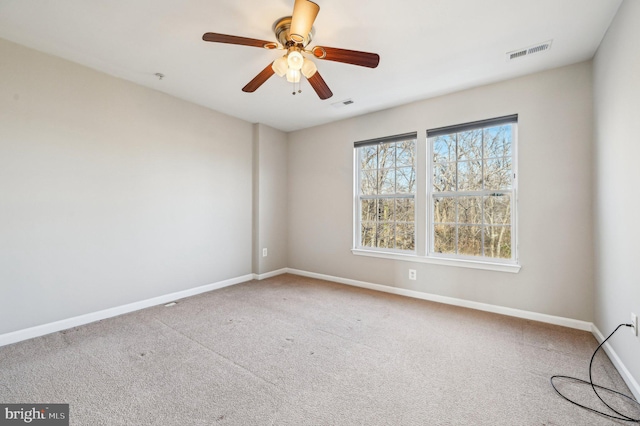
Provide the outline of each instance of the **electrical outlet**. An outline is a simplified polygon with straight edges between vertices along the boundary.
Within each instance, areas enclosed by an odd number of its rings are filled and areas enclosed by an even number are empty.
[[[639,335],[638,330],[638,317],[635,313],[631,313],[631,323],[633,326],[632,332],[633,332],[636,337]]]
[[[415,269],[409,269],[409,279],[412,280],[416,280],[417,278],[417,274]]]
[[[267,248],[263,248],[262,251],[262,255],[263,257],[267,257],[267,252],[268,254]]]

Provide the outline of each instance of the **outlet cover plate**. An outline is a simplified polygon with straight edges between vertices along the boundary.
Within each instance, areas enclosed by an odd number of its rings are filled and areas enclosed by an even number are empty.
[[[409,269],[409,280],[416,280],[417,278],[416,270],[414,269]]]
[[[631,313],[631,323],[632,323],[634,327],[631,331],[632,331],[637,338],[638,334],[638,318],[636,314],[635,313]]]

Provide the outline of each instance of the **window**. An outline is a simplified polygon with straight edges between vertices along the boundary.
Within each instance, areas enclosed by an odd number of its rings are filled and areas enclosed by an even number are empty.
[[[495,119],[427,131],[430,160],[431,183],[428,192],[430,216],[429,230],[430,240],[428,255],[452,258],[483,259],[501,262],[516,262],[514,225],[515,179],[514,165],[515,135],[517,115]]]
[[[517,114],[469,123],[427,130],[425,139],[418,140],[417,132],[377,139],[355,142],[354,241],[352,252],[357,255],[512,272],[518,272],[516,196],[517,190]]]
[[[355,143],[357,170],[357,207],[356,228],[358,232],[356,239],[356,247],[386,251],[415,252],[415,210],[416,174],[416,147],[417,133],[408,134]]]

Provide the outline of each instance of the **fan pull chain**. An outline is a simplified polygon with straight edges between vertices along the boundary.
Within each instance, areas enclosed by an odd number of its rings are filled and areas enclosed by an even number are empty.
[[[294,79],[293,84],[293,90],[292,95],[296,95],[296,83]],[[301,93],[300,82],[298,82],[298,89],[297,93]]]

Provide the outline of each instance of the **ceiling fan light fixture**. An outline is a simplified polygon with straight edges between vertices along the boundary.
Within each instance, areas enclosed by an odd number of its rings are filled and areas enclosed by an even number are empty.
[[[286,56],[282,56],[274,61],[272,65],[273,70],[279,77],[283,77],[287,72],[288,68],[288,63],[287,58]]]
[[[309,50],[307,46],[315,35],[313,24],[319,11],[319,6],[311,0],[295,0],[293,15],[279,18],[273,25],[273,31],[279,43],[250,38],[210,32],[203,34],[203,41],[256,47],[270,49],[278,48],[287,51],[283,56],[271,62],[241,90],[250,93],[254,92],[271,77],[275,74],[286,78],[288,82],[293,84],[293,94],[301,93],[300,82],[303,74],[320,99],[324,100],[334,96],[318,70],[314,62],[304,57],[303,53],[310,55],[316,59],[343,63],[365,67],[374,68],[378,66],[380,58],[378,54],[332,47],[316,46]]]
[[[299,51],[295,50],[292,50],[288,53],[287,58],[287,62],[290,69],[299,70],[302,68],[304,59],[302,55]]]
[[[297,70],[289,68],[286,73],[286,78],[288,82],[293,83],[298,83],[300,82],[301,74],[299,70]]]
[[[317,68],[315,64],[310,60],[305,58],[301,69],[302,74],[307,78],[311,77],[317,72]]]

